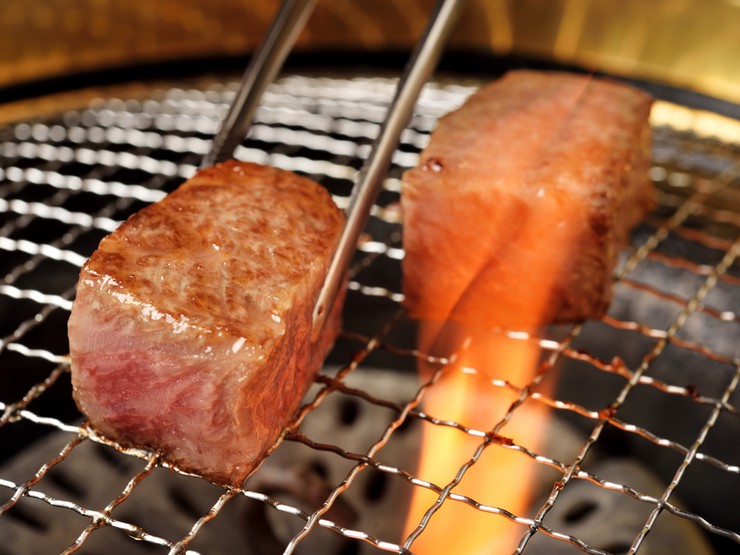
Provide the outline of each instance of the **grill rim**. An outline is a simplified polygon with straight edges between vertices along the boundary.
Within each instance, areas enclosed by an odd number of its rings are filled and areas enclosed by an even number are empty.
[[[48,117],[59,111],[79,109],[95,98],[131,97],[158,88],[166,88],[174,82],[183,84],[213,81],[234,80],[241,72],[250,58],[248,54],[235,56],[216,56],[176,59],[151,63],[136,63],[54,76],[0,87],[0,126],[29,120],[35,116]],[[740,122],[740,104],[727,99],[668,83],[606,72],[575,64],[570,64],[542,57],[523,55],[501,55],[457,48],[444,52],[439,61],[435,81],[478,82],[495,78],[507,71],[519,69],[538,69],[548,71],[565,71],[611,78],[628,83],[649,93],[653,98],[695,110],[706,111]],[[280,76],[303,75],[309,77],[370,77],[393,78],[398,76],[408,58],[408,51],[388,49],[380,52],[327,50],[314,52],[297,49],[288,56]]]

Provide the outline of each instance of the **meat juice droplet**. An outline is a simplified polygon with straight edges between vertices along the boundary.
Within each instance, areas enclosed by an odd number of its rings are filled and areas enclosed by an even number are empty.
[[[436,157],[430,157],[423,163],[422,169],[426,171],[432,171],[437,173],[441,172],[444,168],[442,161]]]
[[[231,351],[235,354],[239,352],[244,344],[246,340],[244,337],[239,337],[233,344],[231,348]]]

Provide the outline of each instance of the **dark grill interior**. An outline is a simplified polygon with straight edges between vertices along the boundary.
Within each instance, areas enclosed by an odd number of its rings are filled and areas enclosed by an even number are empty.
[[[242,490],[227,490],[161,466],[153,453],[120,450],[85,428],[72,400],[67,357],[66,326],[79,267],[101,239],[133,212],[165,195],[194,172],[234,92],[236,82],[208,80],[151,92],[148,97],[97,100],[84,109],[0,128],[0,351],[0,533],[0,553],[108,553],[281,553],[289,544],[296,553],[407,553],[400,523],[411,491],[417,487],[439,492],[448,484],[429,484],[415,474],[420,426],[448,426],[478,438],[482,433],[422,412],[423,390],[414,368],[426,354],[415,351],[415,327],[402,310],[400,174],[414,163],[438,117],[463,102],[475,85],[440,81],[425,88],[353,261],[342,335],[286,439]],[[740,262],[740,143],[724,138],[703,137],[656,122],[652,178],[659,192],[659,208],[633,234],[633,245],[623,253],[616,277],[616,300],[604,320],[547,329],[542,337],[511,337],[539,344],[553,395],[532,393],[529,401],[550,406],[554,415],[545,445],[535,454],[521,445],[490,444],[485,449],[512,449],[544,476],[530,512],[519,515],[453,491],[443,503],[465,503],[521,528],[523,553],[624,553],[632,547],[638,553],[725,553],[740,544],[740,461],[737,381],[740,377]],[[394,81],[381,78],[325,78],[289,76],[274,84],[265,96],[255,124],[235,157],[297,171],[323,183],[343,207],[393,92]],[[549,498],[552,508],[534,517]]]

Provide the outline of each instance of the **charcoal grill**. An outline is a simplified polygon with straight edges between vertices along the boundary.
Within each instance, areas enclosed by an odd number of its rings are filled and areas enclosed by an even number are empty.
[[[524,401],[545,405],[553,410],[545,444],[535,450],[519,444],[491,443],[489,434],[427,414],[419,403],[430,386],[414,372],[420,360],[439,368],[450,362],[416,350],[415,327],[401,308],[402,220],[398,205],[401,173],[414,165],[438,117],[461,104],[480,84],[475,78],[439,77],[423,88],[351,263],[343,332],[282,443],[241,489],[226,489],[167,467],[152,453],[113,445],[85,426],[72,401],[65,329],[79,267],[101,239],[134,211],[163,197],[196,170],[238,88],[234,74],[183,79],[148,89],[117,90],[78,108],[15,122],[0,128],[0,257],[4,274],[0,290],[0,503],[0,553],[283,553],[414,553],[399,524],[412,490],[423,487],[439,495],[441,504],[460,504],[510,522],[520,533],[519,553],[726,553],[740,545],[740,420],[739,415],[740,341],[740,126],[737,121],[681,104],[668,93],[653,111],[654,153],[650,176],[658,191],[658,209],[633,232],[631,246],[623,252],[615,277],[616,297],[606,317],[578,325],[551,327],[536,337],[510,332],[511,340],[533,342],[542,349],[544,380],[553,380],[551,393],[494,380],[489,387],[513,389]],[[235,157],[299,172],[325,184],[341,207],[347,206],[354,182],[393,97],[396,80],[382,73],[346,77],[288,72],[266,89],[248,136],[235,151]],[[416,473],[419,429],[424,426],[445,426],[477,439],[482,450],[508,449],[537,470],[537,494],[526,514],[455,492],[453,474],[447,483],[430,483]],[[436,521],[421,521],[420,534]]]

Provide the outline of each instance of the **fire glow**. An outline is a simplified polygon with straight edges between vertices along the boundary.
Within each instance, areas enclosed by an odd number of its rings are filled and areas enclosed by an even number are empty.
[[[500,262],[508,267],[508,275],[525,275],[531,286],[526,298],[519,301],[513,311],[493,295],[486,297],[479,295],[474,281],[455,306],[476,304],[476,310],[488,315],[492,321],[518,323],[519,334],[462,324],[454,308],[446,322],[420,322],[418,343],[420,352],[450,360],[425,391],[421,409],[437,422],[424,425],[417,477],[489,507],[495,507],[519,516],[525,516],[532,502],[535,465],[515,446],[520,446],[536,452],[544,437],[550,410],[528,394],[522,403],[522,393],[535,389],[544,396],[549,393],[540,386],[540,344],[534,340],[540,327],[553,316],[552,294],[559,272],[567,272],[573,248],[577,243],[578,223],[584,210],[578,202],[565,202],[551,191],[544,197],[536,196],[545,207],[519,224],[517,236]],[[525,529],[506,517],[418,486],[413,493],[405,524],[406,547],[419,555],[445,555],[451,553],[470,555],[513,552]],[[433,378],[428,363],[420,363],[420,375],[425,383]],[[533,246],[546,239],[549,245],[534,259],[530,254]],[[505,209],[501,220],[490,222],[494,228],[512,224]]]
[[[532,503],[535,465],[513,447],[521,446],[535,452],[544,437],[549,411],[545,405],[529,397],[521,403],[520,396],[539,384],[540,344],[532,339],[553,309],[550,303],[557,272],[566,270],[573,245],[577,244],[574,227],[557,223],[578,220],[579,204],[558,203],[558,210],[545,211],[540,218],[531,218],[521,226],[518,243],[509,250],[504,263],[525,275],[534,276],[537,283],[520,305],[525,313],[507,314],[495,296],[480,298],[478,309],[498,321],[512,320],[521,323],[519,335],[457,323],[455,310],[445,323],[419,322],[419,348],[421,352],[450,359],[424,393],[422,410],[437,421],[452,422],[481,433],[471,434],[454,426],[428,423],[424,426],[417,476],[439,486],[489,507],[496,507],[523,517]],[[426,488],[414,488],[405,526],[406,547],[419,555],[445,555],[451,553],[478,555],[513,552],[525,529],[508,518],[441,495]],[[547,236],[550,246],[534,267],[526,252],[529,246]],[[420,372],[423,381],[429,381],[432,375],[427,363],[421,363]],[[470,460],[478,450],[481,455],[475,460]],[[538,392],[545,395],[549,392],[539,388]],[[485,437],[488,444],[480,450]]]
[[[548,411],[541,403],[527,401],[510,412],[511,405],[518,402],[522,389],[531,384],[539,366],[539,348],[536,343],[510,337],[504,334],[486,333],[455,325],[446,325],[440,335],[438,326],[427,324],[422,327],[421,344],[435,343],[433,350],[456,344],[460,346],[456,360],[445,367],[424,396],[424,412],[438,421],[458,424],[466,429],[440,424],[426,424],[422,433],[422,446],[417,476],[443,488],[459,476],[460,470],[465,467],[464,474],[452,491],[488,506],[498,507],[516,515],[523,515],[531,503],[534,464],[523,464],[525,455],[510,447],[521,445],[536,451],[543,434]],[[476,509],[468,504],[447,498],[411,545],[412,552],[422,555],[440,555],[444,553],[485,554],[512,551],[524,530],[505,517]],[[406,521],[405,537],[413,534],[427,511],[438,502],[439,495],[431,490],[416,487]],[[480,456],[474,461],[470,460],[478,450]]]
[[[652,204],[652,192],[642,170],[647,168],[649,127],[637,112],[647,115],[651,101],[644,94],[593,79],[565,79],[546,94],[528,87],[507,89],[507,82],[489,87],[440,124],[421,156],[421,169],[404,174],[404,224],[417,229],[404,235],[405,292],[410,315],[419,320],[419,351],[433,358],[419,364],[423,384],[421,408],[425,415],[417,476],[432,486],[414,488],[405,527],[405,547],[419,555],[507,553],[515,550],[526,529],[514,516],[529,516],[535,482],[543,478],[530,456],[544,439],[550,413],[535,393],[548,397],[543,373],[551,368],[550,362],[540,368],[540,345],[535,339],[547,324],[597,317],[609,301],[610,281],[619,242]],[[431,175],[424,164],[433,158],[439,169]],[[433,359],[449,361],[443,367],[430,368]],[[522,104],[520,95],[526,88],[533,96]],[[538,76],[541,87],[555,78]],[[522,80],[536,77],[520,73]]]

